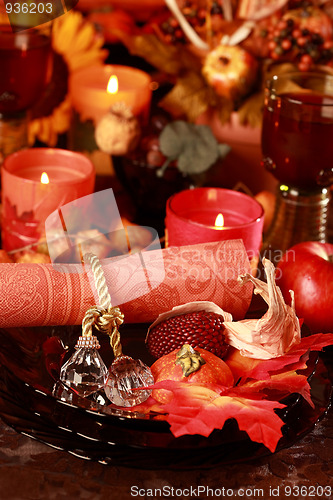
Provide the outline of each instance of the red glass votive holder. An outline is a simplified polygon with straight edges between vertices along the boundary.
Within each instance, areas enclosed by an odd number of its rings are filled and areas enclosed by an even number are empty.
[[[169,198],[166,209],[166,225],[168,246],[177,246],[233,239],[242,239],[250,260],[258,256],[262,241],[264,215],[262,206],[254,199],[243,193],[221,188],[197,188],[182,191]],[[224,217],[223,225],[215,219],[220,213]]]
[[[1,176],[2,180],[2,203],[3,207],[2,220],[2,246],[7,252],[36,244],[44,235],[44,226],[46,218],[53,212],[63,205],[93,192],[95,180],[95,171],[92,162],[82,154],[61,149],[43,148],[29,148],[9,155],[3,163]]]

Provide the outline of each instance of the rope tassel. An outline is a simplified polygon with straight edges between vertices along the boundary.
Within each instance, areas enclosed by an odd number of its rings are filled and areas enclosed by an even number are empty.
[[[113,350],[115,358],[116,358],[122,355],[122,348],[120,340],[119,328],[124,321],[124,316],[118,307],[112,307],[111,300],[102,266],[98,258],[94,254],[88,253],[83,256],[84,263],[90,263],[93,276],[99,299],[100,306],[93,306],[87,310],[82,322],[82,337],[86,339],[92,337],[92,330],[93,326],[102,333],[109,335],[110,340],[110,344]]]

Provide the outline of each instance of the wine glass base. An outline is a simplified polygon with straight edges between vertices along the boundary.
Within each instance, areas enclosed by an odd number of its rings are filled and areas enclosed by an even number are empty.
[[[322,188],[314,192],[306,192],[284,185],[280,185],[278,189],[274,216],[271,224],[264,236],[261,254],[277,264],[285,251],[289,248],[298,243],[305,241],[310,241],[327,242],[328,213],[331,196],[329,188]]]

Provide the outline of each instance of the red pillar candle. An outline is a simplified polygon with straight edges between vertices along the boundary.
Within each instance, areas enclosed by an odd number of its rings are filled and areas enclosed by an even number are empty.
[[[3,207],[2,220],[2,247],[8,251],[35,244],[43,237],[45,220],[50,214],[62,205],[93,192],[95,179],[95,170],[89,159],[79,153],[59,149],[45,148],[32,148],[19,151],[7,157],[2,167],[2,203]]]
[[[196,188],[182,191],[174,195],[168,200],[166,210],[166,223],[168,246],[178,246],[208,242],[236,239],[242,239],[248,254],[249,258],[257,256],[261,245],[264,218],[262,206],[255,200],[246,194],[221,188]],[[223,222],[216,219],[220,213],[223,217]]]

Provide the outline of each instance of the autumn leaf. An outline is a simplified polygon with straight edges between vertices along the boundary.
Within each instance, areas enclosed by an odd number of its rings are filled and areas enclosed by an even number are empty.
[[[243,385],[238,385],[235,389],[235,394],[246,396],[252,398],[254,394],[259,395],[265,393],[267,398],[274,398],[279,400],[291,394],[296,393],[300,394],[313,408],[314,406],[311,397],[310,390],[310,386],[308,382],[307,376],[295,372],[297,371],[287,371],[289,372],[280,373],[272,376],[268,379],[262,380],[249,381]]]
[[[318,333],[301,339],[300,343],[295,345],[285,354],[281,356],[267,360],[261,360],[251,369],[246,372],[246,377],[259,380],[268,378],[273,374],[283,370],[296,369],[304,368],[304,363],[310,351],[320,351],[325,347],[333,344],[333,334],[326,333],[326,334]]]
[[[168,74],[175,75],[179,73],[182,68],[182,63],[179,57],[179,49],[175,46],[166,44],[153,35],[140,35],[131,38],[130,43],[127,44],[128,48],[132,54],[142,57],[153,66],[163,72]]]
[[[214,429],[222,429],[226,421],[231,418],[236,419],[239,429],[247,432],[251,440],[265,445],[273,453],[282,435],[281,429],[284,423],[274,410],[278,408],[282,408],[286,406],[278,402],[262,399],[250,399],[239,396],[225,394],[221,396],[209,388],[181,382],[164,381],[155,385],[156,387],[162,387],[173,392],[173,399],[163,407],[168,412],[167,419],[170,425],[171,432],[177,437],[187,434],[198,434],[208,437]]]
[[[241,379],[243,384],[247,380],[251,379],[262,380],[268,379],[271,375],[270,370],[274,373],[278,373],[293,370],[302,370],[306,368],[309,355],[309,350],[303,355],[299,357],[290,356],[287,360],[284,355],[282,360],[282,356],[268,360],[262,360],[253,358],[249,358],[241,354],[240,351],[234,348],[229,348],[229,352],[224,360],[231,370],[234,376],[235,380]]]
[[[229,117],[232,110],[230,106],[230,102],[222,98],[218,98],[212,88],[205,81],[200,72],[192,70],[184,73],[178,78],[172,90],[161,100],[160,105],[174,115],[179,117],[185,114],[188,120],[193,122],[209,108],[215,108],[219,109],[222,117],[222,109],[224,109],[225,115],[225,120]]]
[[[193,71],[189,71],[177,78],[175,85],[172,89],[160,102],[160,106],[170,112],[173,116],[178,117],[185,115],[189,121],[194,122],[204,113],[208,110],[214,109],[222,124],[226,123],[230,120],[231,114],[234,108],[233,102],[225,98],[217,96],[212,88],[206,82],[203,78],[200,73]]]
[[[240,124],[253,128],[260,127],[262,123],[263,112],[264,100],[264,96],[263,92],[259,92],[252,95],[246,99],[238,109],[238,116]]]
[[[201,75],[194,71],[192,71],[177,79],[176,83],[172,90],[161,100],[160,105],[167,110],[172,111],[178,116],[185,114],[190,121],[195,121],[196,118],[206,111],[209,106],[211,90],[207,85],[201,76]]]
[[[141,414],[145,415],[149,413],[154,413],[159,414],[160,417],[164,420],[165,420],[165,409],[162,404],[158,403],[151,395],[148,399],[141,403],[132,407],[128,408],[128,407],[124,408],[124,410],[129,411],[138,412]]]
[[[185,68],[200,71],[201,64],[199,60],[184,47],[168,44],[164,42],[154,34],[150,33],[145,33],[139,30],[133,33],[129,33],[115,28],[112,33],[119,38],[131,54],[141,57],[154,67],[164,73],[171,75],[177,75],[187,69]]]
[[[218,99],[215,106],[212,106],[212,108],[215,108],[218,117],[222,125],[228,123],[231,119],[231,115],[234,110],[234,105],[232,101],[223,98],[219,98],[221,99]]]

